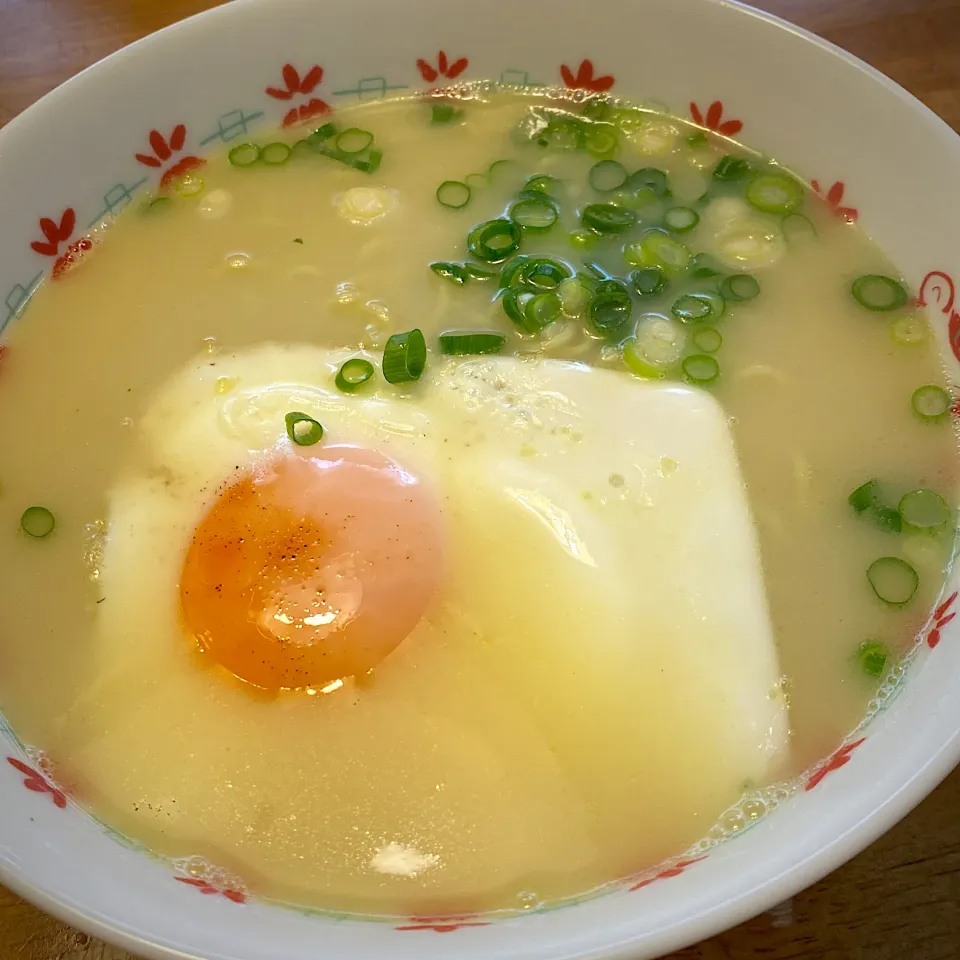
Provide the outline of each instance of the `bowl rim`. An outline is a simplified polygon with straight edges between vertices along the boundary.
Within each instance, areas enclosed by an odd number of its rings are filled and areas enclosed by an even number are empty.
[[[960,762],[960,725],[954,724],[951,733],[946,726],[939,748],[896,789],[855,825],[774,876],[763,877],[729,901],[717,903],[681,923],[653,934],[640,935],[657,956],[697,943],[758,915],[815,883],[864,850],[908,814],[938,786]],[[10,867],[9,859],[0,855],[0,883],[53,917],[150,960],[208,960],[203,955],[187,952],[146,939],[122,927],[119,915],[103,917],[87,912]],[[97,60],[33,102],[0,129],[0,147],[25,125],[41,119],[44,108],[68,95],[85,74],[118,64],[142,49],[182,31],[190,31],[196,22],[233,17],[238,8],[266,7],[270,0],[232,0],[175,22],[134,41]],[[695,0],[705,5],[727,8],[786,32],[856,69],[923,118],[932,133],[960,142],[960,135],[923,102],[885,74],[843,48],[774,14],[750,6],[740,0]],[[634,936],[555,955],[555,960],[633,960],[638,938]]]

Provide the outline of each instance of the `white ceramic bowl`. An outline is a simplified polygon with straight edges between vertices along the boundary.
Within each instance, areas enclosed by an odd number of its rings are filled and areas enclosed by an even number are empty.
[[[428,0],[239,0],[138,42],[68,82],[0,131],[0,322],[30,322],[26,303],[36,286],[91,226],[214,145],[243,136],[250,125],[308,122],[322,101],[334,105],[470,78],[579,86],[661,104],[781,159],[815,182],[838,216],[854,217],[884,247],[928,305],[952,374],[958,371],[960,328],[952,277],[960,281],[960,137],[902,89],[845,53],[795,28],[724,0],[606,0],[587,14],[567,15],[556,0],[475,3]],[[885,688],[871,706],[873,715],[778,808],[729,841],[697,850],[603,895],[568,907],[490,922],[475,918],[416,918],[392,924],[339,918],[258,903],[215,876],[179,871],[126,844],[71,803],[43,773],[43,760],[0,724],[0,880],[54,914],[147,958],[196,957],[238,960],[381,960],[647,958],[691,943],[756,914],[818,879],[873,841],[929,793],[960,759],[960,620],[950,624],[954,584],[906,662],[904,682]]]

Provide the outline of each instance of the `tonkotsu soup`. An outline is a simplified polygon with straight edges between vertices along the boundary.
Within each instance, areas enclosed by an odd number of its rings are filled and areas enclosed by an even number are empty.
[[[38,291],[25,318],[7,329],[0,381],[0,433],[4,437],[0,708],[20,737],[42,751],[49,775],[114,831],[231,890],[348,914],[404,916],[532,909],[588,893],[733,833],[773,806],[859,723],[880,684],[890,684],[940,593],[953,548],[956,452],[949,396],[931,331],[893,264],[786,169],[682,120],[606,101],[472,87],[455,96],[385,101],[338,112],[304,139],[271,133],[218,153],[158,194],[140,198]]]

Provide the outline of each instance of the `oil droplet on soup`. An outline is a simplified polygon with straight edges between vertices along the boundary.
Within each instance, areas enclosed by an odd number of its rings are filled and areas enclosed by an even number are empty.
[[[243,879],[251,893],[363,914],[423,915],[521,909],[583,895],[692,847],[739,833],[789,796],[790,782],[839,745],[914,641],[941,589],[953,551],[956,456],[948,392],[933,333],[896,269],[855,226],[842,221],[787,170],[682,121],[594,98],[515,94],[481,86],[462,99],[385,101],[341,110],[316,131],[263,135],[209,156],[201,180],[130,205],[88,256],[45,285],[5,335],[0,420],[7,451],[0,506],[4,512],[0,708],[24,740],[42,747],[96,816],[169,857],[202,856]]]

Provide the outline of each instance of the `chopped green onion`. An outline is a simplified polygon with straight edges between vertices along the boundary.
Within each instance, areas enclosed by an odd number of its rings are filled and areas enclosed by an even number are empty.
[[[613,191],[618,189],[626,183],[628,175],[625,167],[619,162],[612,160],[601,160],[592,167],[588,175],[588,180],[591,187],[598,192],[604,193]]]
[[[581,221],[584,227],[591,229],[600,234],[612,234],[626,232],[636,223],[636,217],[633,212],[613,204],[589,204],[581,211]]]
[[[177,194],[182,197],[187,198],[199,195],[204,191],[205,184],[203,179],[191,173],[188,173],[177,181],[174,188]]]
[[[745,274],[727,276],[720,285],[720,295],[727,301],[746,301],[754,299],[760,293],[760,286],[758,282],[753,276]]]
[[[593,292],[579,277],[570,277],[559,284],[556,291],[561,301],[563,314],[570,317],[582,317],[588,308]]]
[[[539,328],[535,327],[529,328],[525,312],[526,307],[535,294],[527,288],[519,286],[502,289],[501,294],[501,305],[504,312],[516,325],[526,332],[535,333]]]
[[[886,531],[891,533],[898,534],[902,532],[903,522],[899,511],[895,508],[884,505],[877,505],[874,509],[872,515],[877,526]]]
[[[355,127],[351,127],[338,134],[335,141],[336,148],[344,154],[353,155],[361,153],[373,144],[374,136],[371,132]]]
[[[500,159],[490,164],[487,173],[487,178],[491,184],[495,182],[516,165],[516,161],[509,159]]]
[[[624,343],[623,350],[623,357],[626,364],[635,375],[649,379],[663,378],[678,364],[686,346],[687,335],[682,325],[656,314],[651,314],[642,318],[638,324],[635,336]]]
[[[327,141],[336,134],[336,125],[330,121],[322,125],[312,132],[307,138],[308,143],[315,148],[322,148]]]
[[[617,134],[612,125],[602,125],[594,124],[586,131],[585,145],[587,152],[593,156],[599,158],[609,157],[616,151],[618,144]]]
[[[862,641],[856,651],[855,657],[861,668],[867,675],[877,678],[884,674],[889,657],[889,651],[886,645],[879,641],[874,640]]]
[[[531,191],[544,194],[549,194],[552,186],[559,183],[558,179],[549,175],[541,174],[537,174],[530,177],[523,186],[523,191]]]
[[[260,154],[260,158],[265,165],[281,165],[285,164],[289,161],[292,151],[289,145],[281,142],[272,142],[265,145],[262,149]]]
[[[609,274],[596,263],[584,260],[583,265],[592,279],[604,280],[609,279]]]
[[[500,262],[519,249],[522,236],[521,227],[505,217],[480,223],[469,232],[467,243],[469,251],[478,259],[488,262]]]
[[[907,493],[902,497],[898,506],[898,510],[904,524],[915,531],[928,533],[946,529],[951,523],[951,509],[942,496],[929,489],[919,489]]]
[[[591,231],[582,230],[572,232],[569,236],[570,245],[576,249],[583,250],[587,250],[595,247],[599,239],[598,235]]]
[[[882,503],[879,486],[879,482],[872,478],[854,490],[848,497],[848,501],[858,515]]]
[[[705,279],[717,277],[723,272],[723,268],[711,257],[707,254],[701,253],[694,256],[690,262],[690,271],[692,276],[699,279]]]
[[[382,159],[382,152],[373,148],[368,154],[367,159],[362,159],[354,161],[353,166],[357,169],[368,174],[374,172],[379,169]]]
[[[453,209],[464,208],[471,198],[471,188],[465,183],[460,181],[448,180],[441,183],[436,192],[436,198],[442,206]]]
[[[317,443],[323,436],[323,428],[319,422],[302,412],[295,411],[285,414],[286,431],[289,438],[296,446],[311,446]]]
[[[384,350],[382,364],[382,372],[385,380],[392,384],[419,380],[424,371],[426,363],[426,343],[421,329],[415,328],[407,332],[392,335],[387,341]]]
[[[639,242],[628,244],[624,249],[624,257],[627,262],[635,266],[657,267],[669,274],[676,274],[686,270],[690,263],[691,257],[687,247],[661,230],[652,230],[647,232]]]
[[[163,195],[159,196],[153,197],[146,203],[146,213],[158,212],[160,209],[167,208],[174,201],[168,196]]]
[[[497,277],[498,271],[481,265],[472,263],[468,261],[464,263],[462,267],[467,279],[483,281],[493,279]]]
[[[588,314],[593,327],[600,332],[606,333],[620,328],[629,320],[632,310],[632,301],[627,287],[618,280],[602,280],[597,286],[596,294],[589,305]]]
[[[668,279],[663,269],[657,266],[651,266],[632,271],[627,278],[628,282],[634,291],[640,296],[652,296],[658,294],[664,290],[668,283]]]
[[[537,142],[542,146],[562,150],[573,150],[580,149],[584,144],[584,135],[583,128],[579,120],[571,117],[565,117],[561,119],[551,121],[538,137]]]
[[[900,345],[910,346],[925,342],[929,332],[929,328],[926,319],[921,316],[904,316],[896,319],[891,326],[891,333],[895,342]]]
[[[562,310],[562,303],[558,295],[553,292],[543,292],[535,295],[527,301],[524,307],[524,318],[526,322],[526,329],[531,332],[537,332],[558,318]]]
[[[21,529],[29,536],[35,539],[42,539],[48,536],[53,530],[55,526],[55,518],[50,510],[42,506],[32,506],[24,511],[20,519]]]
[[[867,569],[867,578],[874,592],[879,599],[890,606],[901,607],[908,603],[914,596],[919,585],[919,578],[915,569],[901,558],[888,556],[877,559]]]
[[[762,171],[755,174],[747,184],[745,190],[745,198],[750,205],[762,212],[785,215],[793,212],[802,205],[804,193],[803,186],[793,177],[782,172]]]
[[[750,170],[750,166],[748,162],[742,158],[730,155],[726,155],[719,161],[714,169],[713,174],[713,179],[723,182],[735,182],[744,178]]]
[[[335,378],[335,384],[342,392],[351,393],[357,390],[374,376],[375,368],[371,362],[362,358],[353,358],[348,360],[342,365]]]
[[[521,272],[521,281],[539,290],[546,291],[552,290],[565,280],[573,276],[573,271],[565,264],[559,261],[548,258],[537,258],[527,262]]]
[[[863,306],[873,311],[888,311],[900,308],[906,303],[908,298],[906,290],[897,280],[881,275],[866,275],[858,278],[852,284],[851,291],[854,298]]]
[[[457,263],[437,261],[430,264],[430,269],[437,275],[459,285],[466,283],[469,277],[465,269]]]
[[[678,319],[686,323],[691,323],[706,319],[714,315],[714,307],[710,299],[702,293],[686,294],[679,297],[671,307],[671,313]]]
[[[939,421],[949,412],[951,405],[950,395],[942,388],[933,384],[927,384],[916,389],[913,393],[911,399],[911,406],[915,413],[922,419],[926,421]]]
[[[559,213],[555,203],[545,194],[537,194],[537,196],[524,198],[512,204],[508,211],[509,218],[527,230],[533,232],[544,232],[550,229],[557,221]]]
[[[441,353],[447,355],[478,355],[499,354],[506,342],[506,337],[502,334],[490,332],[462,331],[446,331],[440,335],[439,340]]]
[[[812,236],[817,236],[817,231],[811,220],[802,214],[796,213],[790,213],[781,220],[781,230],[788,243],[805,240]]]
[[[526,269],[533,260],[530,256],[521,254],[513,258],[504,264],[500,271],[499,284],[501,288],[507,288],[517,286],[522,286],[525,282],[524,278]]]
[[[698,213],[690,208],[682,207],[676,207],[667,211],[664,215],[664,225],[673,232],[687,232],[693,229],[699,223],[700,217]]]
[[[720,370],[717,360],[712,356],[704,354],[696,354],[687,357],[683,360],[681,365],[684,374],[688,380],[696,384],[710,384],[718,378]]]
[[[686,141],[689,146],[694,147],[698,147],[706,145],[708,142],[708,135],[703,131],[699,131],[686,137]]]
[[[715,353],[722,345],[723,340],[721,334],[716,328],[709,326],[695,328],[692,337],[693,346],[702,353]]]
[[[472,191],[485,188],[490,184],[485,174],[472,173],[465,176],[464,181],[471,190]]]
[[[253,143],[243,143],[231,149],[228,154],[228,159],[229,163],[237,167],[244,168],[253,167],[261,157],[261,150],[259,146]]]
[[[668,197],[671,193],[667,176],[665,172],[656,168],[648,167],[636,171],[629,176],[624,184],[625,188],[633,192],[638,192],[642,190],[649,190],[658,198]]]
[[[459,117],[461,111],[451,104],[445,103],[434,103],[431,107],[431,123],[435,125],[444,125],[449,124]]]

